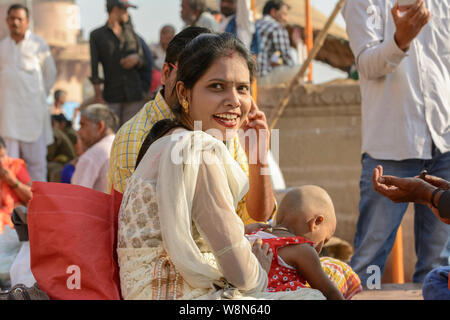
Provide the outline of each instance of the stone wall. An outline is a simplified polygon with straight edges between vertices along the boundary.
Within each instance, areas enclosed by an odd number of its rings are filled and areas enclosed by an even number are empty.
[[[328,191],[334,202],[338,222],[335,236],[353,243],[358,215],[359,191],[359,182],[361,170],[361,96],[358,82],[351,80],[341,80],[319,86],[313,85],[299,86],[276,127],[279,131],[280,137],[280,166],[288,187],[310,184],[319,185]],[[415,262],[412,214],[408,212],[403,223],[406,280],[410,282]],[[258,104],[266,113],[269,118],[273,109],[280,103],[285,91],[284,87],[258,87]],[[385,278],[386,283],[390,281],[389,262]]]

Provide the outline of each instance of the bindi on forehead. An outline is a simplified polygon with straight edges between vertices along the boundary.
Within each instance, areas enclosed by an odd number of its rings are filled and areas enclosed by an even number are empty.
[[[225,56],[231,59],[234,57],[235,52],[236,51],[231,49],[229,50],[225,53]]]

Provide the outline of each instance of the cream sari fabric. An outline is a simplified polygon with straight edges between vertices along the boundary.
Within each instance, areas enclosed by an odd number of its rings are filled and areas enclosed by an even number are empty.
[[[238,203],[248,190],[248,179],[222,142],[203,132],[192,132],[181,129],[153,143],[127,185],[119,215],[119,236],[118,253],[122,294],[124,299],[173,299],[272,298],[265,291],[267,284],[267,275],[252,252],[250,243],[244,236],[244,225],[235,212]],[[323,299],[323,295],[316,290],[305,289],[290,298],[311,299]]]

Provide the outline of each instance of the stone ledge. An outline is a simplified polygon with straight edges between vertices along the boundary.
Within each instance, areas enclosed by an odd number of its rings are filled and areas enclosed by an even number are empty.
[[[360,116],[361,112],[360,103],[361,105],[361,95],[358,81],[350,80],[335,80],[335,81],[319,85],[304,84],[299,86],[294,92],[289,104],[282,117],[288,117],[297,115],[306,116],[332,116],[349,115]],[[258,86],[258,104],[266,113],[268,117],[272,111],[281,101],[285,92],[286,86]]]

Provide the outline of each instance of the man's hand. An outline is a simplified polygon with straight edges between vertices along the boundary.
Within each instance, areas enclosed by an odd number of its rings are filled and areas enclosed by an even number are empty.
[[[425,176],[423,180],[424,180],[435,187],[438,188],[445,190],[449,190],[450,188],[450,184],[449,182],[445,180],[434,176],[426,175]]]
[[[396,26],[396,30],[394,38],[399,48],[404,51],[408,50],[410,46],[412,41],[416,38],[422,29],[428,22],[430,18],[430,13],[425,4],[424,0],[418,0],[415,4],[409,7],[405,12],[401,12],[397,2],[391,11]]]
[[[380,166],[374,169],[372,180],[374,188],[377,192],[397,203],[412,202],[428,205],[429,207],[432,193],[435,189],[435,187],[420,178],[401,178],[390,176],[383,176],[383,168]]]
[[[139,64],[140,60],[140,58],[138,54],[131,54],[120,60],[120,63],[123,68],[128,70],[133,68]]]
[[[246,133],[250,130],[254,130],[254,134],[249,134],[244,140],[244,136],[240,136],[241,144],[244,148],[249,160],[249,164],[252,165],[258,164],[267,165],[267,154],[270,148],[270,132],[265,113],[260,110],[252,98],[252,105],[247,120],[244,124],[241,129]],[[247,137],[256,137],[256,139],[250,139]],[[260,148],[264,149],[261,153]]]
[[[97,94],[94,99],[94,101],[96,104],[100,104],[107,105],[106,101],[103,99],[102,95],[97,96]]]

